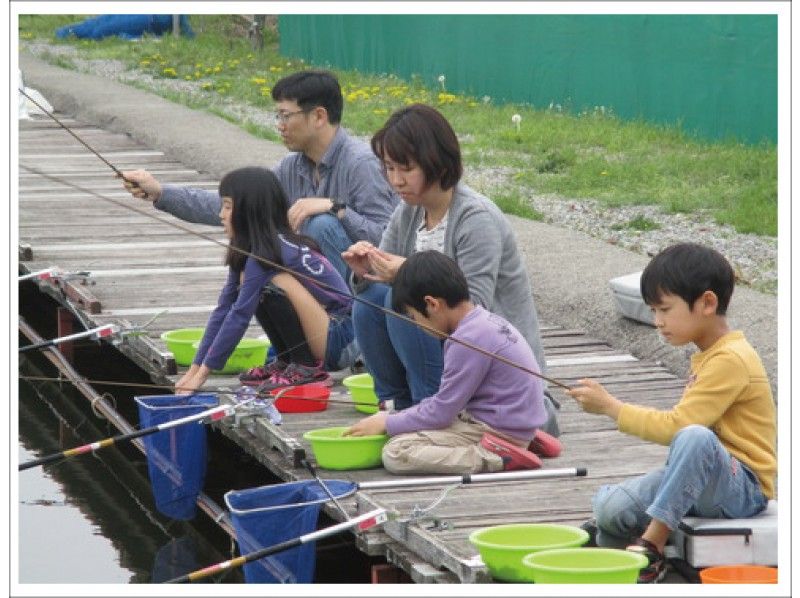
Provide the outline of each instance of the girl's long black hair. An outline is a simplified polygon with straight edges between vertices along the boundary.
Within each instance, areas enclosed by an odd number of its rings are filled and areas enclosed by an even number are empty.
[[[282,265],[281,251],[279,235],[283,235],[289,241],[296,244],[306,245],[318,251],[319,247],[312,239],[296,233],[290,227],[287,216],[288,204],[283,188],[274,173],[268,169],[257,167],[245,167],[227,173],[222,179],[219,186],[219,196],[231,198],[233,202],[232,225],[233,234],[224,263],[239,273],[244,267],[247,256],[236,249],[247,252]]]

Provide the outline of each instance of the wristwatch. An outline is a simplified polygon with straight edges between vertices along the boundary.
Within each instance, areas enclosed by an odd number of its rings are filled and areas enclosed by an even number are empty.
[[[332,205],[329,211],[329,213],[335,217],[340,218],[339,214],[342,210],[346,209],[346,204],[340,202],[332,201]]]

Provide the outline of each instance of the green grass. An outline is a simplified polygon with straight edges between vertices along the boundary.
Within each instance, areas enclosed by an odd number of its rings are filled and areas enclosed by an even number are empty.
[[[475,98],[448,93],[433,82],[336,70],[345,96],[344,126],[359,135],[369,135],[380,127],[391,112],[413,101],[435,105],[449,120],[461,139],[466,168],[497,168],[509,175],[490,195],[504,211],[530,218],[542,218],[525,198],[538,193],[577,199],[594,199],[611,207],[625,205],[656,205],[668,213],[702,211],[744,233],[777,236],[777,153],[775,145],[750,146],[732,141],[707,142],[685,135],[679,128],[619,120],[611,110],[593,110],[574,115],[557,108],[536,109],[520,105],[498,105]],[[243,20],[228,16],[191,16],[195,39],[147,38],[135,43],[115,39],[55,41],[53,31],[59,26],[83,18],[69,15],[20,15],[20,38],[77,47],[80,57],[122,60],[129,68],[148,72],[157,77],[191,81],[204,90],[198,95],[166,93],[172,100],[219,113],[220,100],[229,97],[267,110],[273,105],[268,92],[278,79],[307,65],[301,60],[279,55],[275,33],[268,34],[263,52],[254,51],[245,36]],[[248,131],[275,140],[275,132],[248,124]],[[50,56],[50,60],[69,67],[69,58]],[[518,131],[511,118],[515,113],[522,117]]]

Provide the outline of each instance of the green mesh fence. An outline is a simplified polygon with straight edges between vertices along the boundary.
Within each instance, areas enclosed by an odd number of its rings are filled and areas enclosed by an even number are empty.
[[[746,142],[777,141],[777,15],[288,15],[279,17],[281,52],[318,64],[373,73],[394,73],[406,79],[415,73],[436,88],[438,75],[445,74],[447,91],[490,97],[496,102],[529,103],[540,109],[555,104],[574,112],[603,106],[625,119],[643,119],[655,123],[680,124],[686,132],[713,139],[732,137]]]

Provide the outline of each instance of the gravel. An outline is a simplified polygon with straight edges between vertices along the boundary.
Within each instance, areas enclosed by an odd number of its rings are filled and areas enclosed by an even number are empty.
[[[569,199],[552,195],[530,195],[530,190],[517,187],[512,178],[515,171],[509,168],[470,168],[465,176],[467,183],[490,197],[498,192],[516,188],[543,217],[543,222],[584,233],[614,245],[649,256],[674,243],[689,240],[716,248],[732,262],[740,283],[773,295],[777,292],[777,238],[738,233],[731,226],[717,224],[709,214],[702,212],[674,214],[664,213],[658,206],[631,206],[609,207],[597,201]],[[230,98],[201,90],[199,82],[154,77],[148,73],[128,70],[122,62],[114,60],[89,60],[78,58],[76,49],[70,46],[54,45],[38,42],[28,42],[23,45],[33,55],[52,62],[57,59],[61,62],[68,61],[78,70],[155,91],[179,93],[212,102],[214,108],[236,122],[249,123],[267,128],[273,125],[271,111],[239,103]],[[644,219],[656,224],[647,230],[640,230],[629,225],[634,219]]]

